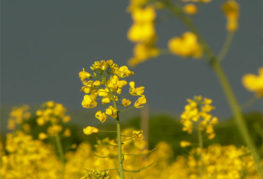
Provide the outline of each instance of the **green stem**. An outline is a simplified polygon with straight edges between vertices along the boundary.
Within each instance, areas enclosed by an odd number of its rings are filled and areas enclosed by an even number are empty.
[[[227,35],[226,39],[222,48],[217,57],[218,57],[218,61],[222,61],[230,48],[231,44],[233,40],[234,34],[234,32],[228,32]]]
[[[260,158],[256,150],[256,148],[253,142],[249,133],[243,117],[240,108],[233,91],[229,82],[228,81],[226,76],[217,58],[214,53],[204,39],[195,26],[192,21],[188,16],[184,14],[183,10],[179,7],[172,4],[167,4],[167,8],[172,12],[179,17],[179,18],[185,25],[188,29],[196,34],[200,43],[202,44],[204,51],[204,52],[207,56],[208,61],[211,65],[217,76],[225,94],[229,104],[232,112],[235,118],[234,118],[237,126],[246,144],[250,150],[252,154],[256,164],[259,175],[260,174],[261,178],[263,178],[263,172],[262,168],[260,164]]]
[[[58,150],[59,157],[61,161],[63,166],[62,167],[62,178],[64,178],[64,172],[65,164],[65,160],[63,150],[61,143],[60,137],[58,133],[55,137],[57,150]]]
[[[241,110],[237,101],[235,97],[234,93],[228,80],[221,66],[218,61],[214,61],[214,63],[212,63],[212,67],[216,73],[224,92],[226,96],[233,114],[234,114],[235,118],[234,118],[240,132],[246,144],[249,148],[253,156],[257,166],[258,171],[261,177],[262,179],[263,177],[263,171],[260,164],[260,158],[258,154],[255,146],[253,141],[252,140],[245,122],[242,115]]]
[[[121,130],[119,117],[119,113],[117,111],[117,132],[118,148],[118,157],[119,167],[119,171],[121,179],[122,179],[126,178],[124,176],[123,161],[122,149],[121,134]]]
[[[204,178],[203,177],[203,167],[204,169],[203,164],[203,159],[202,155],[203,151],[203,145],[202,132],[200,128],[198,128],[198,137],[200,152],[200,179]]]
[[[123,161],[122,147],[121,134],[121,129],[119,116],[119,112],[117,106],[117,104],[114,98],[114,96],[110,88],[108,88],[108,89],[110,93],[111,98],[113,102],[114,107],[117,111],[116,126],[117,124],[117,134],[118,150],[118,158],[119,168],[119,172],[121,179],[123,179],[126,177],[124,176]]]
[[[257,96],[253,96],[252,98],[247,101],[243,104],[242,103],[241,107],[243,110],[249,107],[255,103],[255,101],[256,103],[259,98]]]

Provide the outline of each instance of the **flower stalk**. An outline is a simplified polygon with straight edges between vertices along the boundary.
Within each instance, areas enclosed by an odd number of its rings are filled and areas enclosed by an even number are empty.
[[[235,122],[238,128],[243,139],[250,150],[252,154],[256,164],[258,172],[260,175],[262,179],[263,177],[263,170],[260,164],[260,158],[258,154],[254,143],[250,135],[244,119],[239,105],[237,101],[231,86],[224,71],[220,64],[220,63],[228,50],[226,47],[223,47],[223,51],[220,56],[220,62],[218,58],[211,49],[191,20],[183,11],[180,7],[172,4],[167,4],[167,8],[179,18],[185,25],[189,30],[196,34],[199,40],[203,47],[206,58],[208,62],[217,75],[219,82],[222,87],[229,104],[229,105],[234,116]],[[230,47],[230,43],[232,40],[233,39],[229,38],[229,42],[225,46]]]
[[[203,177],[203,167],[204,169],[203,164],[203,159],[202,155],[203,151],[203,143],[202,132],[199,126],[198,131],[198,138],[200,153],[200,179],[204,178]]]
[[[117,124],[116,122],[117,128],[117,134],[118,150],[118,158],[119,168],[119,172],[121,179],[122,179],[126,178],[124,176],[123,161],[122,147],[121,134],[121,129],[119,117],[119,112],[117,112],[117,118],[116,120]]]
[[[58,151],[59,157],[60,161],[61,159],[62,165],[62,173],[61,171],[62,175],[62,178],[64,178],[64,172],[65,164],[65,160],[62,146],[59,134],[56,134],[55,139],[56,143],[56,147]]]

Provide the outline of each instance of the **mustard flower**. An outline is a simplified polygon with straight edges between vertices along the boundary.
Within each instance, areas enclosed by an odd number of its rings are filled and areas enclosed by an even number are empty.
[[[184,148],[185,147],[191,146],[191,143],[188,141],[181,141],[180,144],[180,146]]]
[[[126,107],[131,105],[131,100],[124,98],[122,100],[122,104],[125,108]]]
[[[253,74],[247,74],[243,76],[242,81],[244,87],[248,90],[252,92],[255,92],[258,97],[263,97],[263,67],[262,67],[260,68],[259,68],[258,72],[258,76]]]
[[[41,108],[36,111],[36,117],[37,115],[36,121],[39,126],[47,126],[47,134],[53,136],[57,135],[62,132],[69,134],[70,132],[64,130],[70,130],[68,129],[63,129],[63,124],[67,123],[71,120],[70,116],[66,114],[67,109],[61,104],[60,103],[56,103],[53,101],[48,101],[43,104],[42,104]],[[40,137],[45,135],[39,133],[39,138],[43,138],[42,139],[45,137]]]
[[[138,5],[135,1],[131,1],[130,10],[131,15],[134,23],[133,24],[128,31],[127,36],[129,40],[135,43],[134,50],[134,56],[130,59],[128,63],[130,66],[134,66],[147,60],[150,58],[156,57],[160,54],[160,50],[156,47],[156,42],[157,40],[155,28],[155,21],[156,15],[155,10],[153,6],[144,6]]]
[[[98,133],[99,131],[99,129],[95,127],[91,126],[88,126],[83,129],[83,133],[87,135],[90,135],[94,133]]]
[[[126,66],[119,66],[111,60],[106,60],[96,61],[92,64],[90,68],[93,72],[86,72],[84,68],[79,75],[81,81],[83,85],[81,89],[85,94],[81,104],[85,108],[94,108],[101,104],[102,106],[106,106],[105,111],[99,110],[96,112],[95,116],[99,121],[103,123],[110,117],[116,120],[118,113],[119,109],[118,108],[130,106],[132,102],[131,98],[138,97],[134,104],[134,107],[142,107],[146,102],[146,97],[143,95],[144,91],[144,87],[135,87],[135,82],[129,82],[129,94],[127,95],[123,94],[123,90],[127,85],[129,81],[123,79],[135,74]],[[134,18],[139,18],[138,16]],[[127,97],[130,96],[130,99]]]
[[[15,129],[17,125],[21,125],[24,121],[28,120],[31,116],[31,113],[29,111],[29,106],[25,105],[24,105],[20,107],[17,107],[13,108],[9,115],[8,124],[8,128],[9,130],[13,130]]]
[[[206,98],[201,97],[203,96],[195,96],[193,100],[191,99],[187,99],[188,103],[185,107],[185,111],[181,114],[181,122],[183,125],[183,131],[187,131],[190,134],[193,130],[196,122],[198,126],[198,130],[204,131],[208,134],[208,138],[210,139],[214,138],[215,134],[213,127],[218,121],[217,117],[213,117],[210,113],[214,108],[215,107],[211,105],[212,101],[213,100]]]
[[[186,4],[183,8],[183,9],[186,14],[193,15],[197,13],[197,9],[196,5],[192,4]]]
[[[185,57],[201,58],[203,54],[203,49],[201,45],[199,44],[197,36],[194,33],[190,32],[185,32],[182,37],[174,37],[168,42],[168,46],[170,50],[172,53],[180,56]]]

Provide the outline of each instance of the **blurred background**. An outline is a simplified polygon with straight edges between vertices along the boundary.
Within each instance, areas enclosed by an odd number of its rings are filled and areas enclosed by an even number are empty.
[[[132,21],[127,11],[128,1],[90,1],[48,0],[42,1],[26,0],[22,1],[18,0],[9,1],[3,0],[1,4],[1,86],[1,130],[5,130],[8,114],[13,106],[26,104],[37,107],[44,102],[50,100],[61,103],[68,108],[71,114],[73,123],[86,124],[95,120],[90,117],[84,122],[83,115],[91,116],[88,110],[82,109],[81,104],[83,94],[80,92],[81,84],[77,73],[84,67],[88,67],[94,60],[111,59],[124,66],[133,53],[133,44],[127,40],[126,35]],[[182,59],[178,56],[166,55],[146,62],[133,69],[135,73],[134,79],[140,85],[146,86],[146,93],[149,104],[150,114],[164,114],[175,116],[182,113],[187,98],[191,98],[195,95],[201,95],[213,99],[213,103],[216,107],[214,114],[220,117],[230,117],[231,113],[221,88],[213,71],[201,61],[189,59]],[[241,8],[240,27],[235,36],[231,48],[224,61],[223,65],[241,105],[254,96],[244,88],[241,83],[242,76],[247,73],[257,73],[258,68],[262,65],[262,16],[261,12],[262,2],[257,0],[252,2],[248,1],[239,1]],[[213,1],[201,8],[195,19],[196,24],[215,52],[219,52],[226,36],[225,25],[225,18],[221,10],[221,1]],[[160,47],[167,47],[168,40],[174,36],[179,36],[187,30],[178,19],[174,18],[156,25],[158,33],[158,43]],[[246,112],[253,111],[262,112],[263,104],[260,100],[248,108]]]
[[[0,110],[1,114],[0,133],[5,133],[9,113],[13,107],[25,104],[30,105],[33,112],[44,102],[51,100],[64,105],[72,119],[69,126],[72,130],[72,139],[63,141],[69,145],[85,140],[94,144],[98,138],[96,135],[83,137],[82,128],[87,125],[95,125],[104,130],[112,130],[116,126],[109,121],[103,126],[94,118],[94,110],[87,110],[80,107],[83,95],[80,91],[81,85],[78,75],[79,71],[91,65],[94,60],[112,59],[120,65],[126,65],[128,60],[133,54],[133,45],[126,37],[127,32],[132,23],[130,16],[127,12],[128,1],[91,1],[47,0],[43,1],[25,0],[2,0],[1,5],[1,87]],[[218,136],[209,143],[234,144],[238,146],[243,144],[242,140],[232,119],[230,110],[222,90],[214,73],[209,66],[200,61],[171,55],[163,55],[155,59],[152,59],[134,68],[135,74],[133,78],[139,86],[145,86],[148,105],[144,110],[133,110],[123,115],[123,127],[143,128],[151,149],[160,141],[165,141],[169,143],[176,154],[188,153],[179,146],[179,141],[192,139],[182,131],[178,116],[182,113],[187,99],[197,95],[201,95],[213,99],[213,105],[217,107],[213,114],[217,116],[221,122],[215,129]],[[248,1],[239,1],[241,9],[240,27],[234,37],[233,43],[228,54],[223,62],[223,66],[229,78],[240,104],[244,104],[254,96],[249,92],[242,86],[241,81],[242,76],[247,73],[257,73],[258,68],[263,65],[262,58],[262,16],[261,12],[262,2],[257,0],[252,2]],[[194,21],[207,41],[215,52],[219,52],[226,36],[225,23],[225,18],[220,7],[223,1],[213,1],[200,8],[199,13],[194,17]],[[263,149],[262,140],[263,132],[259,126],[263,126],[263,102],[259,100],[245,110],[246,122],[257,147]],[[159,47],[165,48],[169,39],[174,36],[179,36],[187,30],[178,19],[174,18],[156,24]],[[31,120],[35,120],[34,116]]]

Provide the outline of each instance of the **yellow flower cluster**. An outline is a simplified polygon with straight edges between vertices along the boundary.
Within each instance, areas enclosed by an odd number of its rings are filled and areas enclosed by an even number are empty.
[[[252,92],[255,92],[258,97],[263,97],[263,67],[261,67],[260,69],[259,67],[258,74],[259,72],[258,76],[253,74],[247,74],[243,76],[242,81],[242,82],[246,89]]]
[[[22,125],[22,123],[26,120],[27,120],[31,117],[31,113],[29,111],[29,106],[25,105],[23,106],[14,108],[9,115],[8,124],[8,128],[9,130],[13,130],[15,129],[17,125]],[[30,130],[31,129],[25,126],[22,126],[26,129]]]
[[[210,113],[214,108],[211,104],[213,100],[206,98],[201,97],[203,96],[195,96],[193,100],[191,99],[187,99],[188,103],[185,107],[185,111],[181,114],[181,122],[183,125],[183,131],[187,131],[190,134],[193,130],[195,126],[194,124],[196,123],[198,128],[197,130],[205,131],[208,135],[209,140],[210,139],[214,138],[215,134],[213,127],[214,125],[218,123],[218,121],[217,117],[213,117]]]
[[[70,117],[69,115],[66,115],[66,109],[62,104],[56,103],[52,101],[48,101],[42,105],[41,109],[40,109],[36,111],[37,120],[36,118],[37,125],[42,126],[47,126],[47,134],[44,132],[39,133],[39,139],[45,139],[49,136],[47,135],[53,136],[57,135],[62,132],[64,136],[68,137],[72,134],[71,133],[69,129],[63,129],[63,124],[69,122],[71,118]]]
[[[204,149],[202,153],[203,161],[203,166],[204,170],[203,175],[204,178],[227,178],[231,179],[250,178],[254,178],[252,179],[258,178],[256,168],[253,159],[249,154],[250,152],[245,147],[238,148],[232,145],[226,146],[216,145],[212,145],[205,149]],[[200,168],[200,160],[196,156],[201,154],[199,148],[192,150],[188,158],[188,166],[190,169],[189,175],[193,178],[200,178],[199,174]]]
[[[118,170],[114,167],[118,161],[117,156],[117,146],[116,141],[107,138],[97,141],[94,151],[88,143],[81,143],[76,149],[76,151],[71,150],[66,153],[66,162],[64,168],[64,176],[62,177],[63,164],[56,156],[51,147],[39,140],[33,140],[31,136],[27,135],[22,132],[17,132],[12,134],[8,134],[5,147],[6,152],[1,157],[0,176],[5,179],[24,178],[60,178],[68,179],[77,178],[93,178],[100,176],[111,178],[119,178]],[[124,170],[130,172],[125,172],[125,177],[130,178],[134,177],[148,179],[178,179],[187,178],[196,179],[200,178],[199,172],[201,164],[199,159],[200,149],[198,148],[193,149],[188,156],[178,156],[172,163],[173,153],[171,147],[167,144],[163,142],[159,143],[153,150],[148,150],[146,141],[143,138],[142,131],[138,131],[131,129],[126,129],[122,131]],[[228,146],[214,145],[202,149],[203,165],[203,178],[238,178],[259,179],[255,165],[252,157],[247,149],[242,147],[238,148],[232,145]]]
[[[201,45],[198,43],[198,39],[197,37],[194,33],[190,32],[187,32],[183,34],[182,37],[173,37],[168,43],[169,50],[174,54],[184,57],[190,57],[197,58],[201,58],[203,54],[203,50]]]
[[[85,94],[81,105],[85,108],[94,108],[98,106],[98,101],[100,100],[102,105],[109,105],[104,112],[100,110],[96,112],[95,116],[100,122],[104,123],[107,119],[109,117],[116,119],[118,114],[118,106],[125,107],[129,106],[132,102],[131,99],[128,99],[127,96],[138,96],[138,99],[134,102],[134,107],[137,108],[143,107],[142,105],[146,103],[146,99],[144,95],[144,87],[135,87],[135,82],[131,81],[129,84],[130,88],[129,89],[129,95],[124,96],[122,93],[123,91],[123,87],[128,84],[127,80],[121,80],[134,74],[134,72],[130,71],[127,66],[122,66],[120,67],[111,60],[103,60],[99,61],[95,61],[91,67],[90,67],[93,72],[92,74],[88,72],[83,68],[83,71],[79,72],[79,77],[82,82],[83,86],[81,89]]]
[[[130,28],[127,35],[129,40],[137,44],[135,45],[134,50],[134,57],[132,57],[129,61],[129,65],[134,66],[147,60],[147,59],[155,57],[159,55],[160,51],[156,46],[155,44],[157,39],[155,30],[154,23],[156,16],[155,10],[153,6],[149,6],[145,5],[148,1],[136,0],[131,0],[131,2],[129,8],[128,8],[131,14],[132,18],[134,22],[132,26]]]
[[[239,4],[234,0],[229,0],[223,4],[222,8],[225,15],[227,19],[227,23],[226,27],[228,31],[233,32],[237,30],[238,28],[239,9]]]
[[[8,154],[1,156],[1,161],[0,176],[5,179],[26,178],[61,178],[61,173],[62,165],[59,161],[56,156],[53,152],[50,147],[48,147],[39,140],[33,140],[32,137],[21,132],[10,134],[7,135],[6,146],[5,148]]]

